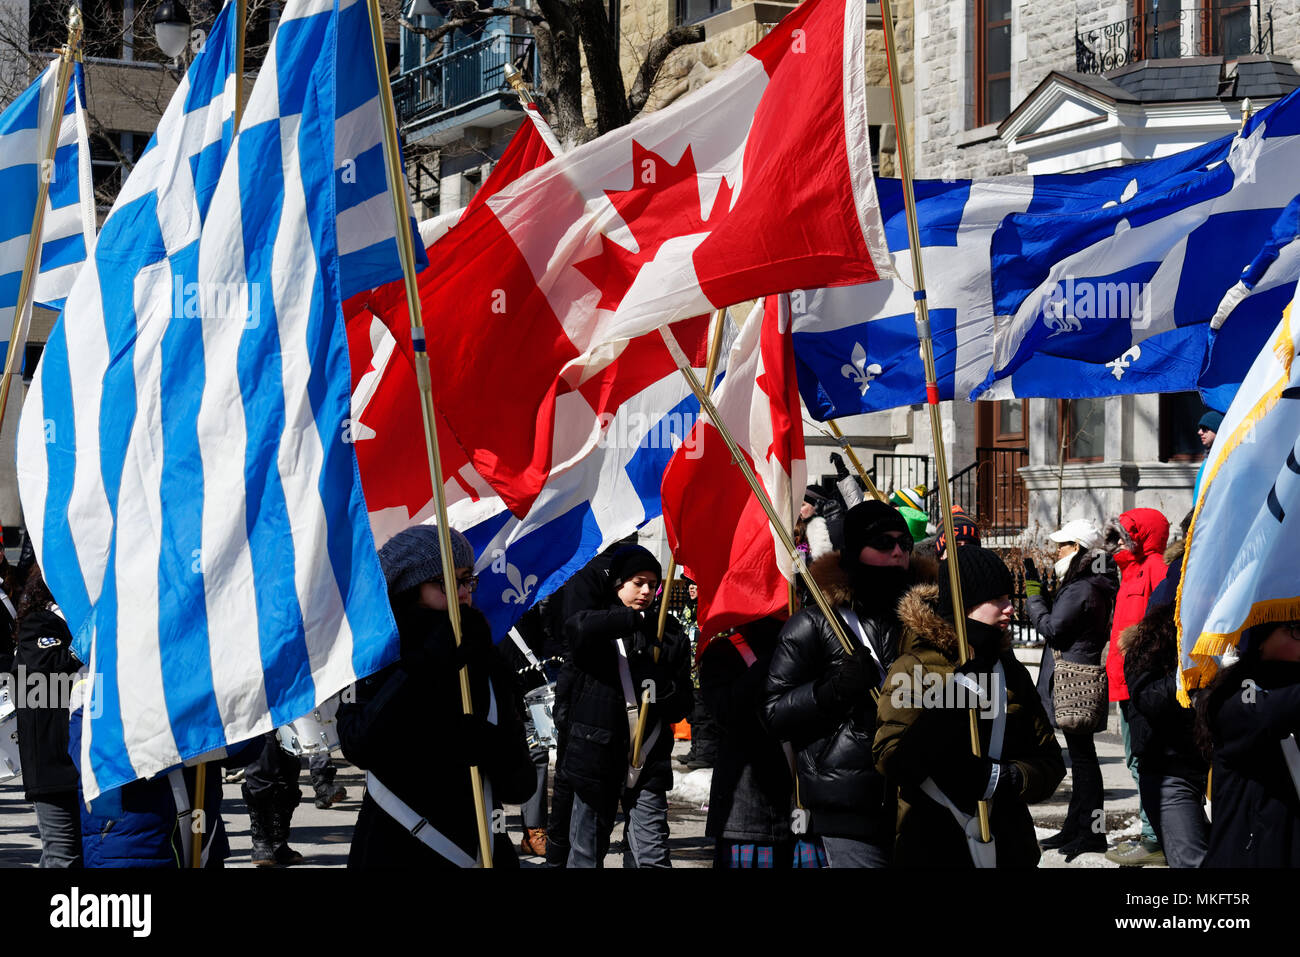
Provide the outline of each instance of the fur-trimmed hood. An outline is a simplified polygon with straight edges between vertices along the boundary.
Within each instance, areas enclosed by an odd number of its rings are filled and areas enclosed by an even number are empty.
[[[1171,568],[1176,565],[1181,565],[1183,558],[1186,545],[1186,537],[1184,535],[1168,545],[1163,554],[1163,561]]]
[[[958,660],[958,643],[954,624],[940,616],[937,610],[938,600],[938,584],[925,583],[914,586],[904,596],[899,605],[899,617],[905,629],[901,652],[905,654],[917,647],[928,647],[938,651],[953,661]],[[1004,633],[1002,649],[1007,651],[1011,646],[1010,631]]]

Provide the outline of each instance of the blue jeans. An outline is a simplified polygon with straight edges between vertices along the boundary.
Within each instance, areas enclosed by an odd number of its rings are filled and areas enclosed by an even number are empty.
[[[1170,868],[1199,868],[1207,852],[1209,823],[1204,812],[1206,778],[1190,778],[1165,774],[1142,774],[1139,783],[1142,804],[1149,809],[1150,817]]]
[[[33,800],[42,846],[41,868],[70,868],[79,869],[83,867],[81,839],[80,807],[77,795],[56,795]]]
[[[821,837],[829,868],[889,868],[892,862],[892,849],[871,844],[867,842],[847,838]]]
[[[1132,752],[1130,726],[1127,716],[1131,703],[1127,700],[1119,701],[1120,726],[1125,753],[1125,763],[1138,789],[1140,802],[1139,813],[1141,824],[1141,840],[1148,845],[1159,845],[1159,840],[1151,823],[1145,801],[1142,797],[1138,759]]]

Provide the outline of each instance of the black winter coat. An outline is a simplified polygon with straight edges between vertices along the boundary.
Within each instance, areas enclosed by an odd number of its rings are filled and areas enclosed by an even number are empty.
[[[714,714],[719,731],[717,755],[712,774],[706,836],[738,842],[770,845],[789,840],[793,789],[788,763],[780,741],[762,725],[761,714],[768,669],[779,638],[780,623],[773,619],[764,619],[742,629],[745,642],[756,658],[749,666],[730,638],[721,636],[708,643],[701,657],[699,668],[700,689],[708,709]]]
[[[13,665],[15,674],[24,681],[24,686],[15,686],[15,698],[26,706],[17,708],[17,728],[25,794],[29,801],[57,795],[76,795],[80,774],[69,753],[69,703],[68,696],[80,665],[71,651],[72,636],[64,620],[52,610],[38,610],[25,614],[18,626],[18,640]]]
[[[464,651],[456,651],[447,612],[418,608],[398,615],[404,659],[357,683],[355,701],[340,705],[337,721],[343,755],[356,766],[371,772],[398,797],[471,857],[478,853],[478,835],[469,767],[474,764],[490,782],[496,803],[517,803],[527,800],[536,788],[535,770],[529,758],[522,724],[512,703],[512,675],[493,645],[486,620],[476,609],[461,606]],[[366,794],[356,823],[348,867],[375,868],[449,868],[454,866],[411,835]],[[475,717],[485,719],[489,712],[488,675],[496,695],[497,725],[475,721],[472,734],[466,734],[458,677],[460,659],[468,660]],[[498,866],[518,865],[512,845],[501,833],[494,842],[494,863]]]
[[[579,791],[598,801],[622,793],[629,764],[630,738],[624,692],[619,675],[617,639],[624,640],[634,692],[640,696],[646,680],[654,681],[654,699],[649,708],[647,730],[659,722],[659,736],[645,756],[637,787],[667,792],[672,786],[671,754],[673,743],[671,724],[690,717],[695,692],[690,678],[691,660],[690,645],[677,622],[669,615],[657,662],[653,653],[657,615],[652,605],[644,614],[615,601],[600,609],[577,611],[565,624],[570,655],[557,683],[557,704],[564,699],[565,739],[559,772]]]
[[[1172,669],[1167,675],[1154,671],[1138,672],[1131,665],[1133,656],[1126,656],[1124,669],[1131,705],[1127,712],[1132,753],[1139,758],[1139,773],[1143,776],[1174,775],[1204,782],[1208,767],[1195,742],[1195,710],[1183,707],[1177,700],[1177,678]]]
[[[1053,599],[1041,595],[1029,597],[1026,602],[1028,615],[1034,627],[1046,640],[1050,648],[1061,652],[1063,660],[1084,664],[1101,664],[1110,639],[1110,626],[1118,584],[1111,573],[1093,571],[1090,566],[1085,566],[1085,571],[1061,585]]]
[[[883,846],[893,845],[896,805],[893,790],[874,766],[872,748],[876,724],[876,705],[868,693],[845,711],[830,712],[814,698],[814,688],[846,660],[846,652],[819,608],[814,606],[796,613],[784,626],[769,668],[763,709],[765,722],[777,739],[790,742],[795,750],[799,800],[811,812],[807,832],[821,836],[848,837]],[[878,687],[895,656],[901,627],[896,617],[859,618],[883,668],[876,667]],[[839,566],[839,553],[831,553],[813,563],[810,570],[833,607],[852,605],[853,595],[846,575]]]
[[[1213,811],[1207,851],[1202,867],[1300,867],[1300,798],[1287,768],[1279,742],[1290,734],[1300,733],[1300,664],[1280,662],[1259,662],[1247,671],[1236,671],[1236,679],[1215,687],[1206,711],[1214,745],[1212,784]],[[1253,689],[1243,683],[1248,678],[1256,684]]]

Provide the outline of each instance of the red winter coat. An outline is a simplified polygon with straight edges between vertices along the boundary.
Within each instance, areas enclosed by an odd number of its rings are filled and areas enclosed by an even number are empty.
[[[1169,531],[1169,522],[1161,512],[1149,508],[1136,508],[1121,514],[1118,519],[1133,541],[1135,551],[1123,550],[1115,554],[1115,560],[1121,571],[1121,581],[1114,608],[1110,643],[1106,664],[1110,701],[1128,700],[1129,694],[1124,675],[1122,656],[1118,647],[1118,637],[1123,630],[1138,623],[1144,617],[1151,593],[1164,578],[1168,567],[1163,558]]]

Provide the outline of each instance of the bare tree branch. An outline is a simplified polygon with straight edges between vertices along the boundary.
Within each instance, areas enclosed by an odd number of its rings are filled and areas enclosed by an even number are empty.
[[[705,32],[702,24],[677,26],[667,31],[652,43],[638,71],[627,101],[629,116],[634,117],[643,110],[651,92],[654,81],[668,56],[677,49],[683,46],[701,42],[705,39]]]

